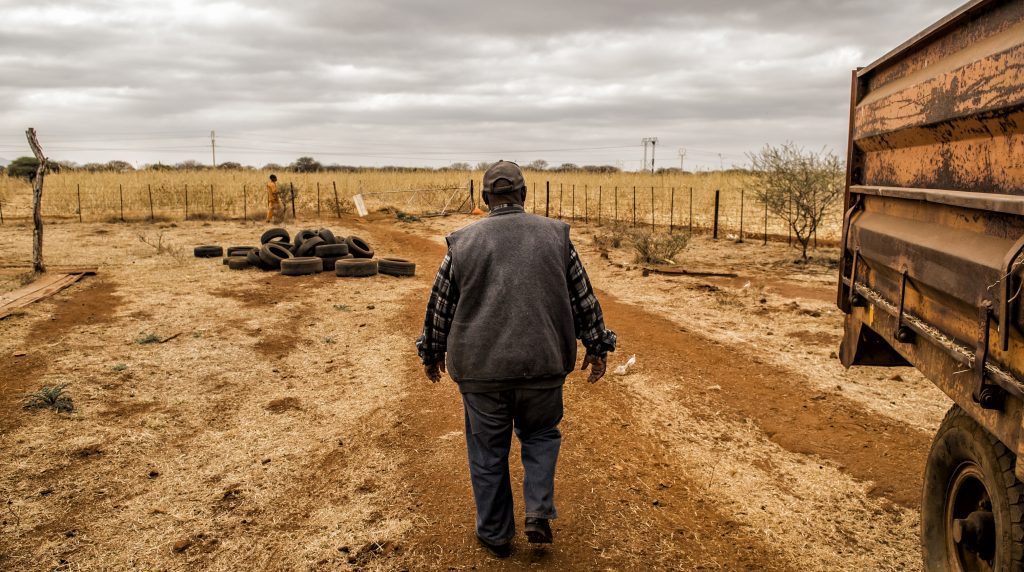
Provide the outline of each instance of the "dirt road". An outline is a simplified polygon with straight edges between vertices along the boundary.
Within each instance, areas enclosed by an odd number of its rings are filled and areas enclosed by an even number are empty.
[[[0,354],[15,366],[0,369],[0,454],[13,460],[0,469],[0,491],[9,513],[0,528],[0,568],[918,570],[916,493],[928,440],[927,425],[943,404],[907,372],[908,381],[893,391],[880,380],[844,378],[839,391],[817,374],[819,366],[797,366],[767,348],[782,338],[780,320],[805,331],[801,320],[821,320],[828,302],[807,282],[774,276],[771,281],[793,289],[735,301],[744,284],[717,285],[718,292],[699,287],[703,282],[640,279],[639,271],[623,270],[577,239],[620,345],[612,365],[638,355],[638,368],[592,385],[571,375],[567,387],[557,496],[561,518],[555,524],[556,545],[532,549],[523,541],[509,561],[495,562],[473,540],[472,500],[465,459],[462,412],[456,387],[425,381],[410,342],[418,333],[432,274],[443,255],[442,232],[467,220],[415,225],[347,220],[329,226],[370,238],[380,253],[400,254],[419,263],[418,277],[340,281],[331,275],[300,279],[228,271],[216,261],[155,255],[133,238],[149,228],[128,225],[59,225],[48,231],[55,243],[90,244],[74,251],[53,250],[68,263],[102,263],[101,275],[0,324]],[[757,327],[781,332],[752,346],[749,340],[725,341],[710,325],[722,315],[795,302],[819,318],[780,312],[760,315]],[[79,411],[69,416],[23,412],[19,397],[42,384],[69,380]],[[166,227],[168,241],[191,245],[201,236],[204,242],[249,243],[257,230],[235,223]],[[890,390],[929,405],[908,423],[887,414],[881,396]],[[826,361],[835,326],[823,325],[802,345],[817,352],[808,361]],[[18,260],[27,242],[12,229],[0,229],[0,259]],[[167,344],[138,345],[145,333],[180,336]],[[657,292],[663,304],[646,304],[648,293]]]

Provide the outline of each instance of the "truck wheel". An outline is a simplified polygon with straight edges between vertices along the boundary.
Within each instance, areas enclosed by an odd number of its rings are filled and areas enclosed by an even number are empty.
[[[955,404],[946,415],[934,439],[926,464],[922,514],[922,544],[925,568],[928,572],[968,572],[998,570],[1024,571],[1024,488],[1014,475],[1015,455]]]

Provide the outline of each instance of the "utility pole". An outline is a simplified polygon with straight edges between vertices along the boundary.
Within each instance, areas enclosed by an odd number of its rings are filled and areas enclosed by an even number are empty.
[[[724,171],[724,168],[723,157],[722,153],[718,153],[718,154],[720,161],[720,171]]]
[[[217,167],[215,148],[215,131],[211,130],[211,143],[212,161],[213,169]]]
[[[658,137],[647,137],[642,139],[642,142],[644,146],[644,159],[641,170],[647,170],[647,144],[650,143],[651,145],[651,162],[650,166],[652,175],[654,171],[654,154],[655,146],[658,141]]]
[[[679,150],[678,148],[678,153],[680,160],[680,171],[684,171],[684,162],[686,155],[686,151],[684,148],[680,148]]]

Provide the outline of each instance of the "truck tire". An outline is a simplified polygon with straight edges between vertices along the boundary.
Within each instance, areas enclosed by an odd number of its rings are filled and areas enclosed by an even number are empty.
[[[373,250],[366,241],[357,236],[353,236],[346,237],[346,241],[350,253],[356,258],[372,258],[374,254]]]
[[[289,242],[290,236],[286,229],[277,227],[279,228],[272,228],[264,232],[261,236],[260,241],[261,245],[272,241]]]
[[[343,243],[339,244],[335,244],[322,244],[317,246],[315,250],[315,255],[319,257],[341,257],[349,254],[347,244]]]
[[[330,245],[339,243],[333,232],[326,228],[322,228],[317,231],[319,237],[323,239],[326,244]]]
[[[1024,571],[1024,485],[1017,480],[1014,473],[1016,458],[1014,454],[958,406],[954,405],[947,413],[936,434],[926,464],[921,521],[924,568],[930,572],[970,572],[986,570]]]
[[[288,276],[297,276],[315,274],[321,272],[323,268],[321,259],[314,257],[296,257],[282,260],[280,266],[280,274]]]
[[[257,247],[247,246],[232,246],[227,248],[226,253],[227,257],[236,256],[242,256],[246,255],[249,251],[254,249]]]
[[[282,261],[283,260],[292,258],[292,253],[286,248],[273,242],[262,245],[260,252],[260,258],[265,265],[272,269],[279,269]]]
[[[299,257],[313,257],[317,247],[323,245],[324,241],[318,236],[313,236],[303,241],[301,245],[297,247],[295,254]]]
[[[340,277],[366,277],[378,274],[378,265],[376,260],[363,259],[357,258],[350,258],[338,260],[335,266],[335,274]]]
[[[228,258],[227,264],[229,269],[234,270],[242,270],[250,268],[251,264],[246,256],[234,256]]]
[[[303,242],[317,235],[315,231],[308,229],[304,229],[296,233],[294,241],[293,241],[296,246],[301,246]]]
[[[379,273],[394,276],[413,276],[415,273],[415,263],[406,259],[394,258],[380,258],[378,262],[378,267]]]
[[[224,252],[222,246],[212,245],[202,245],[194,248],[194,257],[205,258],[219,257],[223,256]]]

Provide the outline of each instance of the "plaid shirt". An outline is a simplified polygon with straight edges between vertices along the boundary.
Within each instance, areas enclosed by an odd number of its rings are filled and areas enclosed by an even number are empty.
[[[570,242],[570,258],[566,273],[576,335],[582,342],[588,354],[604,357],[616,348],[616,333],[605,328],[602,310],[575,247]],[[459,290],[452,277],[452,262],[450,251],[442,262],[435,279],[427,307],[422,335],[415,341],[419,355],[425,365],[443,360],[447,347],[447,339],[459,299]]]

